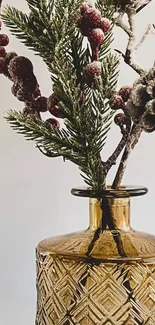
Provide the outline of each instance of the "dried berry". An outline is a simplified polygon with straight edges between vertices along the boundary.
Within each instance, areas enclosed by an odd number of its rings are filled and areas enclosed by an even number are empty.
[[[155,116],[154,114],[146,113],[143,116],[143,118],[140,124],[144,131],[150,133],[154,131],[155,131]]]
[[[60,100],[58,96],[54,91],[49,97],[47,101],[48,110],[49,110],[53,107],[59,104]]]
[[[41,96],[42,97],[38,97],[33,103],[34,108],[39,112],[46,112],[47,110],[47,97]]]
[[[114,120],[115,124],[119,126],[121,130],[121,133],[124,134],[129,131],[131,125],[131,121],[130,117],[129,117],[122,113],[119,113],[115,115]]]
[[[1,46],[0,47],[0,57],[5,57],[7,53],[6,52],[5,48]]]
[[[17,92],[19,89],[19,87],[18,82],[14,82],[13,86],[11,87],[11,91],[14,96],[16,96]]]
[[[130,86],[123,86],[123,88],[122,86],[118,92],[118,95],[120,95],[124,101],[124,102],[128,102],[126,101],[128,100],[131,93],[132,87]]]
[[[32,96],[33,94],[34,93],[36,89],[37,83],[36,76],[35,78],[34,74],[31,74],[31,75],[24,78],[18,79],[17,78],[19,85],[20,89],[24,90],[25,91],[31,92]]]
[[[25,91],[21,89],[19,89],[16,94],[17,99],[20,101],[24,102],[28,102],[33,100],[32,95],[32,93],[27,91]]]
[[[96,27],[100,25],[101,19],[101,12],[99,10],[92,8],[91,8],[87,10],[84,15],[85,20],[89,26],[93,28],[94,27]]]
[[[54,93],[48,98],[47,103],[47,108],[52,115],[56,117],[61,117],[61,115],[59,105],[60,100],[56,93],[52,92]]]
[[[8,36],[4,34],[0,34],[0,46],[7,46],[9,43],[9,37]]]
[[[125,105],[124,101],[121,96],[116,94],[117,95],[114,95],[112,99],[110,101],[110,106],[112,110],[124,109]]]
[[[5,74],[6,76],[10,77],[9,70],[8,72],[8,67],[10,63],[13,58],[17,57],[17,54],[14,52],[8,52],[6,56],[5,57],[5,61],[6,65]]]
[[[4,58],[0,58],[0,74],[3,74],[4,73],[6,68],[5,59]]]
[[[35,110],[32,108],[28,106],[23,109],[23,114],[27,115],[31,114],[35,114]]]
[[[11,61],[9,65],[8,70],[12,78],[23,78],[28,76],[32,74],[33,72],[33,66],[31,62],[28,58],[22,56],[18,56],[11,60]]]
[[[53,127],[58,128],[60,127],[60,125],[59,121],[53,118],[50,118],[45,121],[45,122],[47,126],[48,127],[52,125]]]
[[[84,36],[89,36],[89,34],[91,31],[91,29],[87,22],[83,16],[80,16],[77,21],[77,27],[80,28],[81,34]]]
[[[83,3],[80,8],[81,15],[83,15],[88,9],[92,8],[92,5],[87,2],[83,2]]]
[[[95,47],[99,47],[102,43],[104,39],[104,34],[102,30],[103,29],[97,28],[94,29],[93,28],[89,34],[88,39],[90,43],[93,48]]]
[[[37,83],[36,88],[33,94],[33,98],[36,99],[41,96],[41,92],[39,88],[39,86]]]
[[[111,24],[109,19],[105,18],[101,18],[101,21],[99,26],[103,31],[105,33],[109,32],[110,28],[111,28]]]
[[[95,81],[95,79],[99,78],[101,75],[101,62],[97,61],[94,61],[92,62],[86,66],[85,70],[84,71],[84,79],[86,83],[88,86],[92,86]]]

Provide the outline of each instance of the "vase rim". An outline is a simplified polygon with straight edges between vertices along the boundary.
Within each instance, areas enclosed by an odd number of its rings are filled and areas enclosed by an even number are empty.
[[[140,196],[145,194],[148,192],[148,188],[144,186],[135,185],[121,185],[118,189],[114,189],[109,186],[108,187],[102,190],[95,190],[90,187],[76,187],[71,189],[71,194],[75,195],[73,196],[85,197],[94,198],[113,197],[118,198]]]

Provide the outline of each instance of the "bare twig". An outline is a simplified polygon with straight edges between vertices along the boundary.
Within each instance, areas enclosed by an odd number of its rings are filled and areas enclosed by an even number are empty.
[[[122,158],[113,183],[112,186],[112,188],[116,189],[117,188],[120,186],[122,179],[123,176],[125,171],[128,159],[131,152],[134,148],[137,143],[138,143],[140,136],[142,132],[142,128],[138,125],[136,125],[134,124],[133,126],[125,148]]]
[[[120,53],[124,59],[125,63],[132,67],[139,75],[141,75],[145,72],[144,69],[139,66],[135,59],[136,44],[135,21],[136,10],[130,7],[126,9],[126,12],[128,17],[129,27],[123,22],[123,12],[122,14],[121,12],[115,20],[116,25],[126,32],[129,37],[129,38],[125,54],[124,54],[118,50],[115,50]]]
[[[127,127],[126,131],[124,132],[122,137],[118,145],[113,153],[103,165],[105,175],[107,175],[107,174],[112,166],[116,164],[117,159],[125,146],[129,135],[131,124],[130,122],[129,125]]]
[[[152,25],[150,24],[149,24],[144,34],[138,44],[136,45],[134,49],[135,51],[138,50],[138,49],[143,43],[149,34],[151,30]]]

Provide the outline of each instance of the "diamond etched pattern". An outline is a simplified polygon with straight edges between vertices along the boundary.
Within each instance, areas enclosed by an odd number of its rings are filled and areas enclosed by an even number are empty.
[[[133,264],[101,263],[99,265],[56,257],[49,254],[45,255],[37,252],[37,283],[38,301],[37,308],[36,325],[138,325],[142,324],[151,325],[155,325],[155,265],[151,264],[133,262]]]

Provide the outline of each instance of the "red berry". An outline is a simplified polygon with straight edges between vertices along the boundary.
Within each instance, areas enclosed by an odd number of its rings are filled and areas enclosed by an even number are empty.
[[[114,120],[115,124],[120,126],[124,124],[128,119],[129,121],[129,119],[126,115],[122,113],[119,113],[115,115]]]
[[[21,78],[26,77],[32,74],[33,72],[33,66],[30,60],[27,58],[23,56],[18,56],[11,60],[11,61],[9,65],[8,70],[13,79],[16,77]]]
[[[54,93],[48,98],[47,103],[47,107],[50,113],[56,117],[61,117],[59,106],[60,99],[59,98],[56,94],[57,93],[52,92]]]
[[[32,101],[32,93],[27,91],[25,91],[21,89],[19,89],[16,94],[17,99],[20,101],[27,102]]]
[[[121,130],[121,132],[123,135],[125,131],[126,134],[126,132],[129,126],[130,128],[131,124],[131,120],[130,117],[129,117],[126,115],[122,113],[119,113],[115,115],[114,120],[115,124],[119,126]]]
[[[60,101],[60,100],[56,93],[54,91],[49,97],[47,101],[48,110],[49,110],[54,106],[58,105]]]
[[[119,95],[123,98],[124,102],[128,102],[127,101],[129,98],[132,88],[131,86],[123,86],[123,88],[122,86],[118,92],[118,96]]]
[[[111,26],[110,20],[106,18],[101,18],[100,26],[99,27],[104,31],[102,32],[106,33],[110,30]]]
[[[90,86],[92,85],[96,78],[100,77],[102,69],[101,71],[101,62],[97,61],[94,61],[92,62],[86,66],[86,67],[84,71],[84,78],[87,85]]]
[[[81,14],[83,15],[88,9],[92,8],[92,5],[87,2],[83,2],[83,3],[80,8]]]
[[[4,58],[0,58],[0,74],[3,74],[5,72],[6,66],[5,59]]]
[[[92,47],[99,47],[103,41],[104,39],[104,34],[102,30],[103,29],[98,28],[94,28],[96,29],[92,29],[88,37],[88,39]]]
[[[56,128],[59,128],[60,126],[60,125],[59,121],[53,118],[50,118],[45,121],[45,122],[47,126],[51,125]]]
[[[33,94],[33,98],[36,99],[41,96],[41,92],[39,88],[39,85],[37,84],[36,88]]]
[[[6,57],[6,53],[7,55],[5,48],[1,46],[0,47],[0,57]]]
[[[9,39],[7,35],[3,34],[1,34],[0,37],[0,46],[7,46],[9,42]]]
[[[31,114],[35,114],[35,112],[33,108],[29,107],[25,107],[23,110],[23,114],[27,115]]]
[[[92,8],[91,8],[87,10],[84,15],[85,20],[89,26],[94,27],[99,26],[99,25],[101,21],[101,14],[99,10]]]
[[[47,110],[47,98],[43,96],[39,97],[33,102],[33,104],[35,109],[40,112],[46,112]]]
[[[84,36],[88,36],[91,30],[90,26],[88,26],[88,24],[84,17],[82,16],[80,16],[77,21],[77,27],[80,28],[81,34]]]
[[[53,107],[48,111],[54,116],[60,118],[61,116],[60,110],[58,106],[55,106]]]
[[[112,110],[124,109],[125,105],[125,104],[121,96],[116,94],[111,100],[110,102],[110,106]]]

